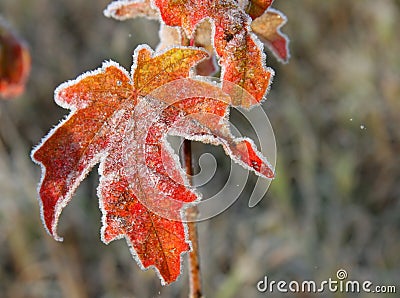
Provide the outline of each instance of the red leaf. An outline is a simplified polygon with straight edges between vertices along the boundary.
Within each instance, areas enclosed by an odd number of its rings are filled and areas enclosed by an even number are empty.
[[[284,63],[288,62],[290,56],[288,47],[289,41],[286,35],[281,32],[280,29],[287,21],[285,16],[280,12],[276,10],[270,9],[261,16],[254,20],[251,25],[253,32],[257,34],[260,39],[274,54],[278,60]]]
[[[9,98],[19,96],[24,91],[26,82],[30,69],[31,61],[29,51],[25,43],[13,33],[10,27],[0,18],[0,97]]]
[[[231,99],[213,84],[191,80],[176,80],[187,77],[190,69],[207,55],[203,51],[189,48],[175,48],[156,56],[146,47],[141,47],[135,51],[135,61],[131,75],[114,62],[105,63],[102,68],[85,74],[72,81],[63,84],[55,91],[55,102],[61,106],[71,110],[71,114],[53,130],[32,153],[33,160],[42,166],[43,174],[39,191],[43,223],[56,240],[61,240],[56,231],[59,216],[81,182],[96,163],[100,163],[100,183],[98,189],[99,202],[103,215],[102,240],[106,243],[124,236],[132,249],[132,254],[142,268],[155,267],[163,283],[174,282],[181,272],[181,254],[188,251],[190,247],[185,231],[183,209],[198,199],[198,195],[191,189],[175,155],[164,137],[169,133],[180,135],[193,139],[222,145],[227,153],[238,162],[262,176],[273,177],[273,172],[268,163],[256,149],[249,139],[236,139],[230,134],[227,121],[227,110]]]
[[[122,159],[122,144],[126,127],[131,119],[131,115],[139,96],[144,96],[160,85],[181,77],[186,77],[193,64],[206,56],[199,50],[187,50],[173,49],[159,56],[151,57],[151,52],[145,47],[136,51],[136,68],[133,72],[133,78],[123,69],[115,63],[105,63],[102,69],[84,75],[75,80],[61,85],[56,91],[55,100],[61,106],[72,110],[70,116],[53,130],[32,153],[33,159],[42,165],[43,176],[40,187],[40,197],[43,220],[48,230],[57,240],[61,240],[56,231],[59,216],[64,206],[68,203],[79,184],[95,164],[100,162],[101,180],[98,193],[103,212],[103,223],[102,238],[107,243],[114,238],[127,237],[144,268],[153,265],[157,266],[164,282],[168,283],[176,279],[180,270],[180,254],[189,249],[181,222],[171,222],[148,212],[142,216],[135,216],[147,209],[137,200],[138,193],[128,182]],[[157,247],[166,247],[165,240],[175,247],[174,253],[160,252]],[[196,197],[189,189],[182,192],[186,201],[195,201]],[[158,234],[175,231],[167,237]],[[173,188],[176,184],[179,191],[183,185],[171,183]],[[149,226],[148,218],[154,219],[154,223]],[[159,239],[158,245],[147,243],[155,241]],[[160,259],[160,253],[166,256]],[[173,242],[172,237],[176,238]]]

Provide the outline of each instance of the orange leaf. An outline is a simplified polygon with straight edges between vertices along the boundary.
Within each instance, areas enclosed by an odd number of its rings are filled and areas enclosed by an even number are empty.
[[[290,56],[288,47],[289,41],[286,35],[280,32],[280,28],[286,23],[286,17],[280,12],[270,8],[273,0],[249,0],[248,2],[240,0],[237,4],[237,8],[246,12],[252,18],[251,29],[272,52],[277,59],[283,63],[287,63]],[[143,3],[136,0],[118,0],[111,3],[104,12],[106,16],[115,18],[121,20],[143,16],[151,18],[157,18],[158,12],[151,7],[150,0],[145,0]],[[173,15],[177,13],[168,7],[165,11],[165,18],[167,23],[172,26],[180,26],[184,25],[189,34],[193,33],[191,30],[195,27],[194,41],[191,45],[203,47],[213,56],[211,41],[206,42],[204,37],[211,34],[211,28],[206,32],[203,28],[207,21],[200,21],[198,27],[186,19],[182,23]],[[162,24],[160,31],[160,44],[158,48],[162,49],[170,45],[181,45],[185,38],[180,36],[179,30],[168,28]],[[197,69],[199,75],[209,76],[216,72],[213,57],[211,57],[207,60],[202,62]],[[234,79],[232,82],[239,83],[249,91],[258,87],[253,87],[249,84],[241,83]],[[238,59],[244,56],[237,51],[236,54]],[[229,33],[225,38],[232,38],[233,34]],[[251,77],[255,74],[250,73],[243,78]],[[164,1],[160,5],[168,5],[168,1]],[[219,6],[214,4],[212,10]],[[272,77],[267,76],[268,83]],[[254,56],[253,52],[247,56]],[[213,1],[209,1],[211,7]],[[252,93],[255,97],[258,93]],[[235,73],[231,75],[235,78]],[[225,79],[230,79],[228,75]],[[181,8],[177,11],[182,12]],[[163,11],[162,6],[159,9]],[[196,12],[193,10],[192,15]],[[259,61],[258,58],[253,60]],[[250,49],[253,45],[249,45]],[[243,65],[239,67],[243,69]],[[236,64],[234,67],[238,68]]]
[[[288,48],[289,40],[285,34],[281,33],[280,28],[287,22],[286,18],[283,14],[276,10],[270,9],[261,16],[256,19],[252,22],[251,27],[253,31],[264,43],[274,54],[278,60],[284,63],[288,62],[290,56]]]
[[[125,236],[132,245],[142,265],[146,267],[152,265],[157,266],[164,282],[168,283],[176,279],[180,271],[180,254],[189,249],[184,233],[184,228],[182,222],[174,222],[161,218],[149,227],[146,219],[157,217],[149,212],[141,217],[136,217],[135,212],[141,213],[146,209],[137,199],[137,195],[127,181],[127,174],[122,161],[124,134],[139,96],[145,95],[159,84],[163,84],[180,77],[186,77],[194,64],[206,56],[201,50],[173,49],[153,58],[148,47],[142,47],[135,52],[137,63],[133,78],[122,68],[115,63],[110,62],[103,65],[102,69],[82,75],[73,81],[62,84],[56,91],[55,100],[59,105],[72,111],[68,118],[55,128],[32,153],[33,160],[42,165],[43,175],[40,186],[40,197],[43,220],[47,229],[57,240],[61,240],[56,231],[59,216],[64,206],[68,203],[79,184],[95,164],[100,162],[101,181],[99,188],[100,205],[103,211],[103,224],[102,237],[105,242]],[[176,237],[172,244],[176,249],[172,255],[159,251],[158,247],[165,247],[160,231],[171,234],[166,238]],[[192,201],[196,199],[191,190],[187,190],[180,184],[170,181],[171,187],[180,192],[184,201]],[[149,241],[154,241],[157,235],[160,243],[149,246],[148,250],[143,252]],[[147,231],[141,231],[139,227],[146,227]],[[139,232],[144,233],[142,238],[138,237]],[[166,257],[159,259],[160,253]],[[154,265],[151,260],[159,260]],[[110,211],[117,212],[118,216]]]
[[[138,264],[143,268],[154,267],[159,275],[163,284],[174,282],[181,272],[181,254],[190,250],[190,244],[186,236],[183,211],[189,203],[197,201],[199,197],[191,188],[175,154],[166,139],[166,134],[174,134],[201,141],[222,145],[227,153],[236,161],[262,176],[273,177],[273,172],[267,161],[256,149],[251,140],[234,138],[229,131],[227,120],[230,98],[217,87],[209,83],[186,79],[191,68],[207,55],[204,51],[190,48],[177,48],[155,55],[148,47],[142,46],[135,51],[134,64],[131,75],[116,63],[107,61],[101,69],[83,75],[58,87],[55,93],[55,102],[61,106],[71,110],[69,117],[55,127],[32,153],[32,159],[43,167],[39,191],[42,219],[49,233],[57,240],[61,240],[56,230],[60,214],[71,199],[78,186],[95,164],[99,163],[100,183],[98,189],[99,202],[102,212],[102,240],[106,243],[119,238],[125,237]]]
[[[257,101],[261,101],[266,93],[272,80],[273,72],[270,68],[265,68],[264,63],[264,55],[262,51],[262,46],[258,40],[251,32],[250,27],[251,19],[236,1],[219,1],[203,0],[194,2],[185,0],[178,1],[164,0],[154,0],[154,4],[159,8],[162,19],[169,26],[181,26],[190,38],[199,24],[207,18],[209,18],[215,27],[214,42],[215,49],[220,58],[219,62],[222,67],[221,79],[224,81],[229,81],[243,88],[253,96]]]

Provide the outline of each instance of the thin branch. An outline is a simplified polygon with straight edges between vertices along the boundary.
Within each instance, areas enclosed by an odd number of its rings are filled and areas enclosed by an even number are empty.
[[[190,287],[189,298],[199,298],[203,297],[202,292],[199,255],[198,236],[196,220],[198,215],[198,208],[195,206],[186,209],[186,216],[188,228],[189,238],[192,244],[192,250],[189,254],[189,281]],[[189,177],[193,175],[192,162],[191,140],[184,140],[182,150],[182,160],[183,166],[185,170]]]

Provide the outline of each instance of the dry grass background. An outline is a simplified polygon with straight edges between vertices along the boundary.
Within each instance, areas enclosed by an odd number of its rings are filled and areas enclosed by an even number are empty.
[[[268,62],[277,72],[269,99],[264,105],[275,131],[278,148],[277,176],[264,200],[255,208],[247,208],[247,191],[235,205],[219,216],[199,224],[204,285],[206,297],[263,297],[267,295],[256,292],[255,284],[267,274],[270,279],[299,280],[312,279],[320,281],[334,276],[339,268],[345,268],[353,280],[371,280],[375,284],[396,285],[399,292],[400,264],[400,39],[400,0],[328,1],[308,0],[298,1],[276,1],[275,7],[281,9],[290,19],[284,30],[291,38],[292,59],[288,65],[280,65],[269,55]],[[85,71],[97,68],[104,59],[114,59],[129,69],[133,50],[137,44],[148,42],[153,48],[157,42],[157,23],[145,20],[118,22],[102,17],[102,11],[109,1],[1,0],[0,12],[30,44],[33,60],[33,67],[26,93],[17,100],[0,103],[0,297],[187,297],[187,269],[179,282],[162,288],[152,269],[142,273],[131,257],[124,241],[117,241],[106,247],[99,239],[100,213],[96,196],[97,174],[93,170],[61,217],[60,233],[65,239],[63,243],[57,243],[46,234],[40,221],[36,190],[40,169],[29,160],[29,150],[67,113],[53,102],[53,91],[60,83]],[[346,297],[350,294],[325,294],[320,297]],[[372,297],[397,297],[376,294]],[[270,297],[282,297],[276,293]]]

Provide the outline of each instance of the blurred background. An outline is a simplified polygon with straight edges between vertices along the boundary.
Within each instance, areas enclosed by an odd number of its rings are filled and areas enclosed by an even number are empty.
[[[289,21],[282,30],[290,37],[292,58],[287,65],[279,64],[268,51],[267,64],[277,71],[268,99],[263,105],[274,129],[277,143],[277,175],[264,199],[254,208],[248,208],[248,198],[255,180],[253,175],[240,199],[225,212],[210,220],[199,223],[201,262],[205,296],[219,298],[268,296],[257,291],[256,284],[266,276],[272,280],[313,280],[317,282],[335,277],[338,269],[345,268],[351,280],[370,280],[375,285],[395,285],[400,292],[400,37],[400,0],[375,0],[352,1],[342,0],[320,1],[316,0],[286,1],[276,0],[273,7],[285,12]],[[97,168],[87,177],[61,216],[59,232],[65,239],[59,244],[46,234],[40,219],[36,188],[40,178],[40,168],[31,162],[29,155],[32,147],[69,112],[54,104],[53,91],[61,83],[100,66],[102,61],[111,59],[130,69],[133,51],[138,44],[147,43],[154,49],[158,42],[158,22],[142,19],[120,22],[105,18],[102,12],[110,1],[48,0],[0,0],[0,13],[30,45],[33,65],[26,92],[16,100],[0,102],[0,297],[187,297],[188,286],[186,262],[183,275],[177,282],[164,288],[152,270],[142,272],[132,258],[124,240],[116,241],[107,246],[102,243],[99,235],[101,219],[96,192],[98,181]],[[220,150],[195,144],[195,153],[200,155],[202,150],[213,150],[223,173],[229,161]],[[224,182],[217,176],[212,184],[201,189],[206,195],[215,192]],[[326,293],[319,295],[300,293],[296,297],[350,297],[347,293]],[[396,294],[360,294],[356,297],[397,297]],[[273,292],[269,297],[286,297]]]

